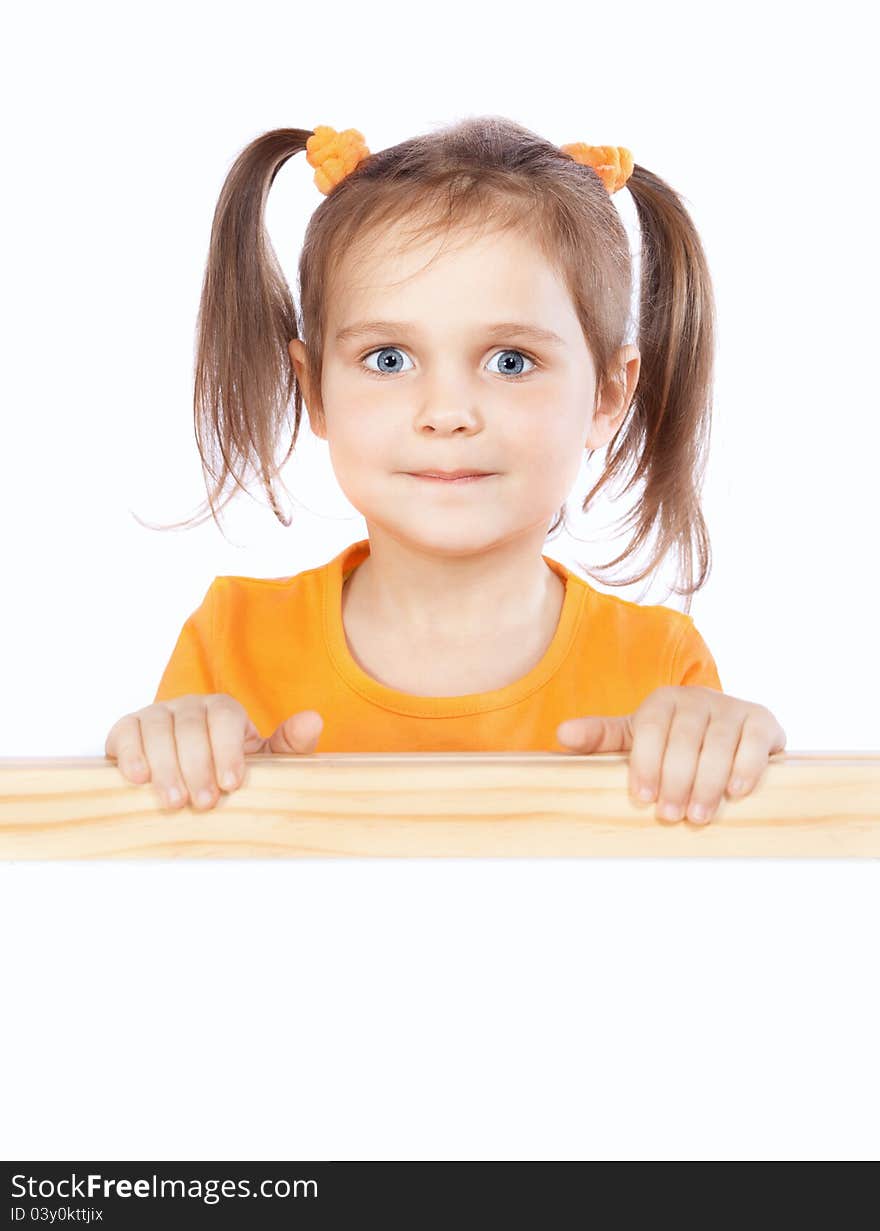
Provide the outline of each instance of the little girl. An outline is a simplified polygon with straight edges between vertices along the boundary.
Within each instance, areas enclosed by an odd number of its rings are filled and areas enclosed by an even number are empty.
[[[370,154],[359,131],[281,129],[268,132],[243,149],[226,178],[216,210],[199,315],[195,391],[197,440],[204,468],[217,480],[208,505],[253,464],[279,520],[286,526],[272,488],[280,427],[293,397],[295,447],[304,397],[312,431],[327,442],[339,485],[367,522],[368,535],[322,565],[283,579],[218,576],[181,630],[152,704],[117,721],[104,750],[135,783],[151,780],[169,806],[210,806],[240,783],[247,753],[328,751],[552,751],[629,753],[631,797],[659,800],[662,817],[706,820],[738,777],[750,790],[786,736],[769,709],[724,695],[714,660],[689,614],[606,595],[541,551],[560,523],[583,455],[611,442],[605,469],[582,507],[631,462],[636,466],[625,492],[643,478],[632,543],[611,565],[629,557],[655,530],[660,538],[641,580],[675,547],[684,559],[687,602],[707,578],[709,543],[698,497],[712,392],[714,312],[710,275],[695,227],[675,191],[618,147],[554,144],[504,118],[483,116]],[[304,149],[324,199],[309,223],[299,264],[300,318],[263,225],[266,196],[282,164]],[[642,236],[638,347],[626,343],[633,271],[627,235],[611,195],[626,184],[636,201]],[[210,441],[223,457],[219,479],[205,452]]]

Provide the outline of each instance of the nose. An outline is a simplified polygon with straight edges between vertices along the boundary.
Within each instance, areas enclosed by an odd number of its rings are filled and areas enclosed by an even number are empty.
[[[482,421],[476,394],[467,382],[450,375],[445,379],[437,378],[428,382],[416,415],[415,425],[418,430],[429,429],[434,432],[444,434],[473,432],[480,429]]]
[[[435,434],[470,434],[478,429],[464,416],[452,414],[438,415],[432,415],[427,417],[421,416],[416,426],[418,430],[425,430],[426,428]]]

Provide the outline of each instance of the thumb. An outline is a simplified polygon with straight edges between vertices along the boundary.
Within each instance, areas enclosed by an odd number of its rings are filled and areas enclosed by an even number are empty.
[[[632,747],[632,735],[631,714],[621,716],[586,716],[568,720],[559,725],[556,732],[559,742],[574,751],[582,753],[629,752]]]
[[[262,751],[276,753],[309,753],[314,751],[323,729],[323,720],[318,712],[313,710],[296,712],[282,722],[264,743]]]

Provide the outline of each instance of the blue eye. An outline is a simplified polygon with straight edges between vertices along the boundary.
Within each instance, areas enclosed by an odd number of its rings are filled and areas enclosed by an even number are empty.
[[[393,354],[402,355],[406,353],[401,348],[394,346],[388,346],[381,348],[375,349],[363,355],[359,361],[366,371],[375,376],[400,374],[403,369],[394,366]],[[510,349],[496,352],[492,359],[502,356],[515,356],[537,366],[537,362],[524,352],[517,349]],[[368,365],[366,361],[374,355],[380,356],[378,369]],[[520,376],[527,373],[520,371],[502,371],[497,374],[504,376]]]
[[[377,374],[389,373],[392,375],[398,374],[399,370],[393,367],[389,367],[387,361],[389,356],[396,352],[399,355],[406,353],[396,347],[389,346],[369,352],[362,358],[361,362],[370,373]],[[373,355],[378,355],[382,357],[379,361],[380,365],[379,370],[368,366],[365,361]]]
[[[520,359],[525,359],[535,367],[537,363],[523,352],[515,349],[510,349],[497,352],[493,359],[500,355],[505,357],[510,356],[518,357]],[[517,371],[503,370],[499,374],[507,376],[518,376],[523,374],[522,369]]]

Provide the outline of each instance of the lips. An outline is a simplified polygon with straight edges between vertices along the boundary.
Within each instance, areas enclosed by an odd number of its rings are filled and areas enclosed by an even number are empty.
[[[471,487],[485,479],[494,477],[493,473],[487,472],[465,472],[452,477],[428,473],[411,473],[406,476],[416,478],[422,482],[450,488],[458,488]]]
[[[447,471],[437,470],[439,471],[409,472],[419,477],[429,477],[445,479],[455,479],[467,477],[482,477],[492,473],[473,470],[465,470]]]

